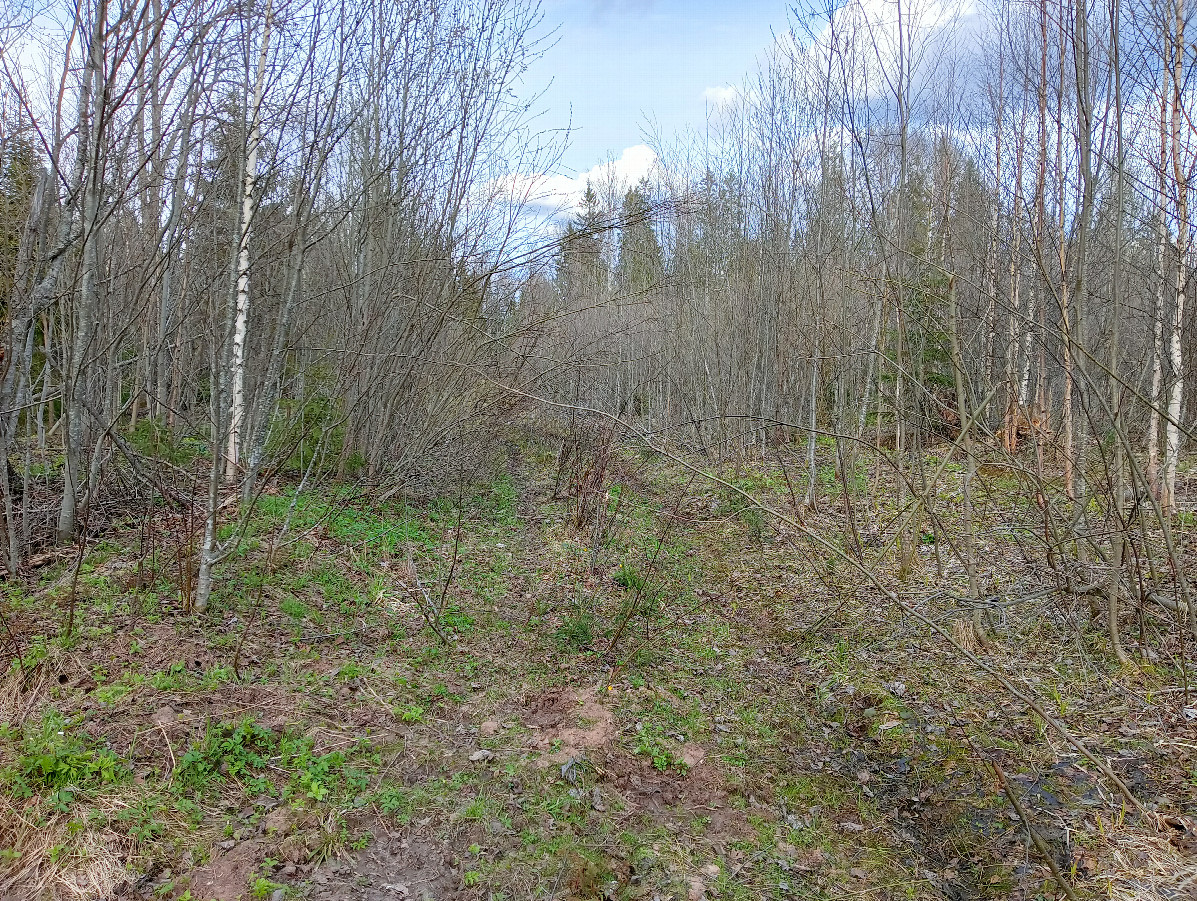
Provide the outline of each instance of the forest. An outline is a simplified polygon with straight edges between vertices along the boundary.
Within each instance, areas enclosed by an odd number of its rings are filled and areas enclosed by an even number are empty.
[[[539,0],[14,0],[0,7],[0,719],[0,899],[472,899],[1187,899],[1197,897],[1197,597],[1197,467],[1189,445],[1197,404],[1193,184],[1197,162],[1197,24],[1187,0],[813,0],[796,5],[755,68],[688,132],[645,131],[655,162],[635,183],[601,166],[576,204],[545,188],[571,133],[548,122],[524,79],[562,28]]]

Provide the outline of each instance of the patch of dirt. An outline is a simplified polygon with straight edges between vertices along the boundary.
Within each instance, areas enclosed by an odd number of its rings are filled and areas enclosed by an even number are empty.
[[[226,852],[216,854],[211,861],[193,872],[188,887],[193,897],[213,901],[238,901],[249,896],[249,881],[265,851],[263,844],[255,839],[238,843]]]
[[[556,749],[541,760],[542,765],[561,764],[582,757],[585,752],[605,750],[612,745],[618,732],[613,712],[600,701],[593,689],[571,689],[567,688],[545,694],[529,701],[524,718],[525,723],[536,732],[532,746],[543,750]]]
[[[462,890],[462,877],[454,866],[448,848],[422,838],[392,834],[380,837],[364,850],[347,859],[317,869],[301,884],[295,886],[308,901],[428,901],[472,897],[473,893]]]
[[[630,807],[641,811],[658,824],[688,823],[697,818],[710,819],[705,832],[712,837],[740,837],[751,833],[745,811],[734,807],[718,773],[701,759],[685,774],[659,771],[644,759],[621,754],[607,759],[602,768],[608,773],[603,781],[618,790]],[[695,746],[687,745],[693,757]]]

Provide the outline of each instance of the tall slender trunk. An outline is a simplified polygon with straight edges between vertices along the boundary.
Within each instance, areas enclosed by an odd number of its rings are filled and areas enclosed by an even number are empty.
[[[1011,242],[1008,277],[1010,302],[1004,378],[1006,395],[1004,442],[1007,452],[1015,452],[1018,440],[1018,425],[1020,416],[1018,379],[1016,373],[1016,363],[1019,346],[1019,330],[1021,278],[1021,228],[1020,215],[1025,141],[1020,130],[1015,140],[1015,177],[1010,219]]]
[[[994,159],[994,198],[991,211],[989,240],[985,260],[985,286],[986,304],[984,322],[983,398],[986,409],[982,412],[989,427],[993,427],[989,412],[989,398],[992,394],[992,387],[995,364],[995,339],[997,323],[997,279],[998,249],[1000,244],[1003,134],[1005,52],[1005,41],[999,42],[999,66],[997,96],[994,100],[995,114]]]
[[[1120,346],[1121,284],[1123,260],[1123,229],[1125,181],[1125,158],[1123,142],[1123,110],[1119,39],[1120,13],[1118,0],[1111,0],[1111,24],[1110,47],[1113,61],[1115,96],[1116,188],[1113,272],[1111,282],[1111,334],[1109,368],[1109,390],[1115,446],[1113,489],[1113,521],[1111,525],[1110,574],[1107,601],[1107,622],[1113,653],[1121,664],[1129,661],[1121,645],[1119,628],[1123,563],[1126,553],[1124,502],[1126,470],[1125,448],[1122,431],[1120,364]]]
[[[1063,165],[1064,111],[1063,97],[1064,83],[1062,78],[1057,80],[1056,105],[1056,176],[1058,184],[1057,202],[1058,260],[1060,277],[1059,290],[1061,349],[1064,376],[1061,407],[1061,421],[1063,464],[1063,476],[1066,495],[1071,499],[1075,499],[1073,398],[1074,388],[1074,373],[1071,317],[1066,239],[1066,223],[1065,182]],[[1057,33],[1059,52],[1062,60],[1065,52],[1064,24],[1065,8],[1063,0],[1058,0]]]
[[[1153,321],[1152,368],[1149,402],[1149,422],[1147,434],[1147,452],[1146,475],[1149,489],[1158,500],[1161,496],[1160,473],[1160,411],[1163,374],[1163,331],[1165,315],[1166,273],[1168,233],[1166,209],[1166,174],[1168,158],[1168,77],[1165,72],[1161,79],[1158,128],[1159,150],[1156,184],[1156,221],[1157,239],[1155,301]],[[1170,52],[1170,30],[1165,26],[1162,30],[1164,59],[1168,59]]]
[[[75,530],[78,495],[81,485],[85,414],[90,368],[87,357],[91,352],[96,312],[96,282],[99,266],[99,208],[103,176],[100,143],[106,94],[104,54],[107,3],[102,0],[93,12],[95,18],[80,100],[79,152],[87,168],[81,172],[82,207],[81,211],[82,269],[76,305],[70,320],[72,330],[63,396],[65,457],[63,470],[64,484],[56,530],[58,540],[63,543],[72,540]]]
[[[951,353],[958,412],[961,424],[965,465],[961,483],[962,499],[963,553],[969,588],[969,599],[978,602],[980,597],[980,585],[974,547],[972,497],[971,487],[976,471],[976,462],[972,434],[971,412],[964,380],[964,366],[960,348],[955,276],[949,276],[948,292]],[[988,644],[988,634],[983,617],[983,610],[978,603],[974,603],[972,614],[972,625],[978,640],[983,644]]]
[[[1183,60],[1186,47],[1184,32],[1184,0],[1175,0],[1175,31],[1172,42],[1172,89],[1171,132],[1172,164],[1176,195],[1176,267],[1174,315],[1169,345],[1169,359],[1172,378],[1168,393],[1165,449],[1163,467],[1163,489],[1161,493],[1161,504],[1166,511],[1174,508],[1176,479],[1181,437],[1180,422],[1184,380],[1182,360],[1182,336],[1189,261],[1189,246],[1188,177],[1182,156],[1181,107],[1183,92],[1187,89],[1184,83]]]
[[[261,139],[261,107],[272,26],[272,9],[268,2],[265,15],[264,31],[257,61],[248,128],[238,241],[236,308],[232,342],[230,383],[231,413],[226,460],[225,477],[230,481],[236,478],[240,457],[245,415],[245,356],[250,298],[250,238],[256,205],[256,187],[259,150]]]
[[[1092,161],[1093,119],[1093,95],[1090,79],[1089,17],[1087,0],[1076,0],[1073,46],[1077,110],[1078,165],[1081,188],[1080,206],[1076,218],[1076,249],[1072,288],[1072,299],[1075,310],[1076,331],[1068,333],[1082,393],[1090,391],[1092,386],[1086,375],[1086,356],[1083,351],[1086,338],[1088,251],[1096,189],[1096,178]],[[1084,444],[1076,439],[1085,437],[1086,431],[1074,429],[1074,451],[1079,461],[1085,460]],[[1080,471],[1082,493],[1085,489],[1083,465]],[[1077,517],[1083,510],[1083,505],[1077,505]]]
[[[819,351],[816,347],[811,366],[808,441],[807,449],[808,461],[808,484],[806,502],[807,507],[813,507],[815,503],[817,469],[815,456],[816,440],[817,393],[819,372]]]

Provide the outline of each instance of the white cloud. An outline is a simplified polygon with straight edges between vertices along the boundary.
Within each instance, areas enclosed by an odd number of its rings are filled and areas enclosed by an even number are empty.
[[[716,108],[728,105],[735,101],[740,95],[740,90],[734,86],[728,85],[723,86],[712,86],[705,89],[702,94],[704,101],[711,106]]]
[[[515,201],[550,215],[573,212],[578,209],[588,184],[599,185],[611,184],[621,193],[650,174],[658,161],[654,151],[646,145],[639,144],[625,149],[619,157],[598,165],[573,177],[560,174],[517,174],[504,179],[504,188]]]

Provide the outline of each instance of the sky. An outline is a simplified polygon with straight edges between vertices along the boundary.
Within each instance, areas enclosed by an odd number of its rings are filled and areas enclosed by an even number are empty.
[[[556,42],[526,74],[521,87],[526,97],[543,90],[540,124],[546,128],[572,127],[570,141],[552,178],[553,191],[579,196],[588,176],[595,174],[608,159],[618,160],[617,173],[632,183],[647,172],[654,158],[644,145],[647,133],[658,132],[667,139],[691,126],[701,127],[708,107],[756,69],[757,61],[773,42],[773,33],[787,30],[787,0],[687,0],[544,0],[545,29],[556,27]]]

